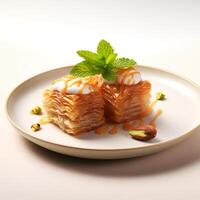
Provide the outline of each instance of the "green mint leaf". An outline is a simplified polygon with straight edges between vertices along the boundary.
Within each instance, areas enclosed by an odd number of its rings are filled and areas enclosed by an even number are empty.
[[[92,64],[85,61],[84,61],[82,62],[81,62],[74,66],[70,72],[70,74],[71,74],[77,77],[83,77],[90,76],[98,74],[101,74],[102,72],[102,70],[98,69],[100,68],[97,68],[93,65]]]
[[[133,67],[134,64],[135,66],[136,62],[132,59],[124,58],[120,58],[113,61],[115,62],[112,63],[112,67],[114,68],[121,69],[119,68],[124,68]]]
[[[109,55],[106,59],[106,63],[107,65],[110,64],[116,59],[117,56],[118,55],[113,53]]]
[[[110,70],[105,70],[102,75],[104,79],[108,80],[109,81],[114,82],[116,80],[117,76],[117,75],[114,71]]]
[[[90,51],[84,50],[79,50],[81,51],[77,51],[77,53],[79,56],[83,58],[89,63],[97,65],[102,65],[103,63],[104,62],[100,60],[98,56],[99,55]]]
[[[111,45],[107,41],[103,40],[101,40],[98,45],[97,49],[97,53],[102,56],[106,59],[109,55],[114,53],[114,51]]]
[[[116,80],[117,76],[117,70],[122,68],[126,68],[133,67],[136,63],[134,60],[126,58],[118,58],[117,60],[117,55],[114,51],[110,43],[105,40],[101,40],[98,45],[97,48],[97,53],[96,53],[89,51],[83,50],[77,51],[77,54],[85,60],[81,62],[74,66],[70,73],[75,76],[80,77],[91,76],[96,74],[100,74],[102,75],[104,79],[114,82]]]

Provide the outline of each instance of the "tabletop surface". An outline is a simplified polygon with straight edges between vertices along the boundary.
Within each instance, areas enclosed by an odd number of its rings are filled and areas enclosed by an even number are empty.
[[[192,137],[169,149],[159,153],[145,157],[121,160],[104,161],[80,159],[61,155],[44,149],[26,140],[16,132],[6,119],[4,104],[10,90],[22,81],[38,73],[57,67],[74,64],[79,61],[76,50],[83,49],[94,50],[99,40],[103,38],[111,42],[121,56],[132,57],[140,64],[157,67],[175,72],[187,77],[199,84],[200,64],[200,1],[191,0],[181,1],[157,1],[105,0],[97,1],[87,0],[83,1],[79,0],[54,0],[0,1],[0,95],[0,123],[1,127],[0,152],[0,200],[17,200],[90,199],[137,199],[160,200],[179,199],[183,200],[194,199],[200,199],[200,138],[199,129]]]

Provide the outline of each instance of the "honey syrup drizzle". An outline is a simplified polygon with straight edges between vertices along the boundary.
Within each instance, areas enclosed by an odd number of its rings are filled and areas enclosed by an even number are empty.
[[[129,122],[125,122],[123,125],[123,129],[129,131],[134,129],[135,128],[139,127],[141,124],[142,126],[142,124],[144,120],[145,119],[141,119],[139,120],[134,120]]]
[[[82,87],[79,91],[80,94],[82,94],[85,88],[88,84],[86,83],[85,82],[82,86]]]
[[[63,91],[67,93],[67,83],[73,79],[70,78],[68,79],[64,79],[65,83],[65,87],[64,87]]]
[[[79,89],[78,93],[82,94],[87,85],[89,85],[89,83],[85,82],[84,84],[82,80],[78,80],[70,84],[69,85],[69,86],[78,85],[76,86],[81,86],[80,91]],[[82,83],[82,87],[81,85]]]
[[[158,118],[162,113],[162,110],[160,109],[158,109],[156,113],[153,117],[149,122],[149,124],[156,127],[156,124],[155,123]]]
[[[107,133],[112,134],[116,134],[117,133],[120,126],[120,124],[112,124],[108,123],[104,125],[100,127],[99,126],[96,130],[95,128],[95,133],[101,135]]]
[[[155,99],[151,102],[150,107],[153,108],[155,106],[158,101],[159,100]]]
[[[79,80],[75,81],[72,83],[68,85],[71,86],[75,85],[80,86],[82,84],[82,80]]]
[[[106,124],[96,129],[95,132],[98,134],[103,134],[107,133],[107,132],[111,134],[115,134],[117,133],[119,128],[120,128],[120,125],[122,125],[122,128],[127,131],[134,130],[134,129],[139,127],[143,125],[144,125],[144,120],[146,117],[144,118],[135,120],[126,122],[122,124],[114,124],[112,128],[110,129],[111,124]],[[149,122],[148,124],[156,127],[156,123],[155,123],[159,116],[161,115],[162,111],[161,109],[158,109],[156,113]],[[150,105],[151,110],[153,111],[153,107],[155,106],[158,101],[156,98],[155,101],[154,99]]]
[[[40,117],[39,122],[42,126],[43,125],[51,123],[53,121],[46,115],[44,115]]]
[[[126,71],[122,73],[122,78],[120,82],[120,83],[124,83],[124,81],[127,75],[128,76],[132,75],[138,72],[134,71]],[[129,79],[129,83],[132,78],[131,76]]]
[[[99,135],[101,135],[107,132],[106,125],[102,125],[104,126],[101,126],[95,129],[95,133]]]
[[[142,119],[135,120],[127,122],[126,122],[122,124],[104,124],[104,125],[100,127],[95,130],[95,133],[100,135],[103,134],[107,133],[112,134],[116,134],[118,131],[121,125],[123,129],[127,131],[133,130],[143,125],[144,125],[144,118]],[[156,127],[156,123],[155,123],[158,118],[162,113],[162,110],[160,109],[158,109],[156,113],[149,122],[148,124],[153,126]]]
[[[119,128],[119,124],[114,124],[113,126],[109,131],[110,134],[116,134],[117,133]]]
[[[87,82],[83,83],[83,80],[80,79],[68,84],[68,82],[72,81],[75,78],[73,77],[63,77],[54,81],[53,83],[56,83],[58,81],[63,81],[65,82],[65,86],[62,90],[62,92],[63,92],[67,93],[68,91],[68,87],[70,87],[74,85],[81,86],[81,87],[78,93],[83,93],[84,90],[87,85],[91,86],[94,88],[92,89],[98,90],[100,87],[102,83],[102,79],[101,78],[97,76],[98,77],[92,77],[84,79]]]
[[[133,77],[129,75],[140,74],[137,72],[131,72],[133,73],[128,73],[128,76],[130,76],[128,80],[128,84],[130,84]]]

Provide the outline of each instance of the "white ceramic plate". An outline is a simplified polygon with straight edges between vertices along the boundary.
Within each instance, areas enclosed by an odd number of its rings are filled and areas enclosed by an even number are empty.
[[[30,114],[30,109],[35,106],[42,104],[42,94],[45,88],[54,80],[69,73],[70,67],[64,67],[42,73],[27,80],[15,88],[11,93],[8,98],[6,107],[9,120],[16,129],[27,139],[41,146],[56,152],[73,156],[88,158],[103,159],[115,159],[133,157],[145,155],[160,151],[178,142],[192,134],[193,130],[199,126],[200,122],[200,88],[192,82],[178,76],[174,74],[150,67],[139,66],[138,69],[141,71],[143,79],[149,80],[152,84],[153,89],[152,94],[153,97],[157,91],[162,91],[167,95],[167,100],[158,103],[154,109],[162,108],[163,112],[157,121],[158,133],[156,138],[148,142],[142,142],[131,139],[127,132],[119,131],[119,133],[114,135],[107,134],[102,136],[94,134],[93,132],[86,133],[80,137],[73,137],[63,132],[57,127],[51,124],[45,125],[43,126],[41,131],[33,133],[30,129],[31,124],[38,122],[39,117]]]

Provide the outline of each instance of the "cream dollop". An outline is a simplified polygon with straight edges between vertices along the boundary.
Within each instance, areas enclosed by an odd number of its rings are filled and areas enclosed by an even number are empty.
[[[52,86],[51,88],[52,90],[56,90],[61,92],[65,92],[64,91],[66,87],[66,82],[62,80],[55,82]]]
[[[124,70],[118,73],[117,83],[119,84],[132,85],[138,84],[142,79],[140,72],[139,72],[134,69],[127,69],[125,70]]]
[[[94,88],[88,83],[86,79],[82,78],[74,78],[72,79],[64,78],[54,83],[51,88],[52,90],[56,90],[62,92],[66,92],[70,94],[88,94],[94,91]]]
[[[94,91],[93,87],[84,79],[82,78],[83,79],[79,78],[78,78],[71,80],[67,82],[67,92],[71,94],[78,94],[76,93],[88,94]]]

